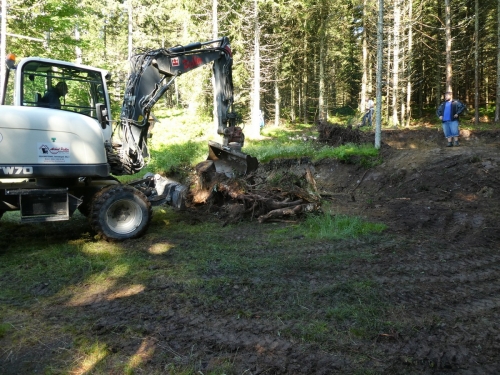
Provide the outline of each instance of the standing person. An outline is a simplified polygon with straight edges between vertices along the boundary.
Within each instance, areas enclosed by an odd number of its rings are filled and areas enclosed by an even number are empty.
[[[374,108],[374,103],[371,97],[367,97],[365,105],[365,114],[363,117],[361,126],[369,125],[371,128],[372,124],[372,119]]]
[[[438,107],[437,111],[437,115],[442,122],[442,126],[444,134],[448,142],[446,147],[459,146],[459,116],[463,113],[466,108],[459,100],[453,100],[452,96],[452,92],[445,92],[445,101]]]
[[[61,107],[60,97],[66,96],[68,89],[66,83],[61,81],[57,83],[55,87],[50,88],[47,92],[39,102],[40,106],[49,108],[60,109]]]

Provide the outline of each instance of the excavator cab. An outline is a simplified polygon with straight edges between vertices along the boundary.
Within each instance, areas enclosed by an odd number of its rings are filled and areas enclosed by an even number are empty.
[[[59,64],[53,61],[45,61],[38,59],[26,62],[16,69],[20,69],[20,94],[19,101],[21,106],[33,106],[57,109],[79,113],[97,119],[99,115],[96,107],[99,103],[107,108],[109,106],[101,73],[94,70],[89,70],[77,65]]]

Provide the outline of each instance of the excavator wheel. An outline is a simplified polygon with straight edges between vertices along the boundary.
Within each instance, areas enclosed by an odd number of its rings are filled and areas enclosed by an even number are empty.
[[[121,241],[142,236],[146,231],[149,226],[152,216],[152,206],[143,193],[131,186],[125,185],[114,185],[105,188],[98,192],[92,201],[89,219],[92,227],[95,231],[109,241]]]

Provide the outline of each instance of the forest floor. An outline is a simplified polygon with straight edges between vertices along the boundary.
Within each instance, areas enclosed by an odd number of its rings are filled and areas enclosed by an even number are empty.
[[[127,298],[95,298],[69,308],[66,300],[55,299],[41,311],[31,312],[39,319],[74,321],[74,325],[91,326],[92,335],[108,345],[109,355],[122,360],[134,358],[143,362],[130,373],[175,374],[189,366],[195,374],[499,374],[500,367],[500,131],[462,131],[459,147],[447,148],[441,132],[434,129],[383,130],[382,163],[367,170],[358,165],[328,160],[311,165],[319,192],[329,203],[331,212],[358,216],[370,221],[388,225],[384,235],[378,239],[331,242],[306,240],[299,236],[293,241],[276,244],[266,240],[270,224],[242,223],[235,227],[233,240],[254,243],[247,256],[254,258],[272,255],[277,261],[291,254],[300,254],[299,261],[270,275],[253,270],[253,276],[242,279],[223,266],[223,258],[213,263],[198,275],[207,283],[198,290],[200,296],[185,298],[189,287],[157,276],[139,293]],[[384,304],[385,321],[391,323],[364,334],[355,331],[356,316],[332,319],[324,326],[316,325],[316,332],[304,331],[324,315],[337,316],[338,310],[328,310],[353,290],[346,287],[364,285],[374,290],[373,297]],[[45,340],[43,345],[11,349],[9,334],[0,340],[0,346],[12,350],[0,352],[0,374],[27,374],[42,370],[64,346],[71,352],[71,332],[67,332],[56,341]],[[370,254],[326,266],[325,257],[336,245],[355,254]],[[74,371],[70,373],[122,373],[109,361],[105,370]],[[304,315],[287,314],[287,304],[301,306]],[[216,291],[210,289],[211,281],[225,277],[227,282]],[[189,252],[191,238],[175,239],[183,245],[183,252]],[[145,242],[136,239],[125,246],[131,248],[144,246]],[[203,298],[204,292],[216,295],[209,304]],[[375,301],[359,301],[368,305]],[[322,337],[325,331],[331,338]]]

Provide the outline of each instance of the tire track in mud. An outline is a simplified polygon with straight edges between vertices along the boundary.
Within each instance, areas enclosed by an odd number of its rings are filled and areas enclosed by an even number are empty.
[[[380,341],[377,347],[388,359],[391,364],[388,369],[398,373],[404,369],[404,373],[442,373],[438,371],[450,371],[455,374],[499,374],[500,366],[496,358],[500,347],[500,255],[496,249],[488,248],[460,248],[460,246],[449,246],[445,243],[435,243],[434,247],[430,245],[413,244],[401,252],[394,254],[381,251],[378,257],[368,262],[354,262],[349,268],[352,279],[373,279],[394,307],[394,314],[407,315],[399,321],[407,321],[408,327],[402,327],[395,342]]]
[[[400,260],[404,264],[393,265],[386,275],[373,277],[382,286],[390,298],[409,303],[413,301],[423,307],[439,309],[439,315],[458,318],[483,312],[485,308],[490,309],[500,307],[500,254],[489,254],[492,249],[485,249],[481,253],[474,250],[449,250],[454,254],[443,259],[439,253],[440,259],[425,259],[425,257]],[[432,292],[432,298],[422,298],[428,294]],[[471,256],[479,257],[472,260]],[[450,309],[443,309],[446,305]],[[365,270],[365,275],[370,270]]]
[[[327,374],[344,369],[349,368],[349,360],[346,360],[344,355],[332,353],[326,353],[310,345],[301,345],[296,342],[280,337],[278,332],[285,327],[264,321],[258,322],[246,319],[226,318],[214,318],[214,315],[200,316],[183,321],[182,316],[172,316],[173,322],[156,335],[161,342],[170,342],[174,340],[185,342],[193,339],[193,334],[198,346],[207,356],[202,360],[207,362],[226,357],[236,359],[238,373],[246,372],[252,374],[266,373],[279,374],[293,373],[314,374]]]
[[[200,371],[211,371],[212,367],[227,361],[234,364],[236,373],[257,374],[315,374],[350,373],[353,361],[344,353],[324,352],[314,345],[304,344],[281,336],[280,332],[288,328],[292,329],[301,322],[271,322],[267,319],[228,317],[216,311],[204,312],[193,310],[186,312],[186,303],[176,303],[169,298],[154,290],[149,290],[140,299],[155,300],[155,306],[145,310],[140,304],[121,301],[103,301],[82,307],[88,316],[100,317],[93,328],[97,335],[108,340],[112,352],[120,352],[131,357],[141,344],[135,339],[133,343],[122,335],[132,327],[145,339],[152,341],[157,350],[163,352],[160,360],[152,360],[150,364],[151,368],[157,370],[165,367],[165,363],[172,361],[185,364],[197,363]]]

